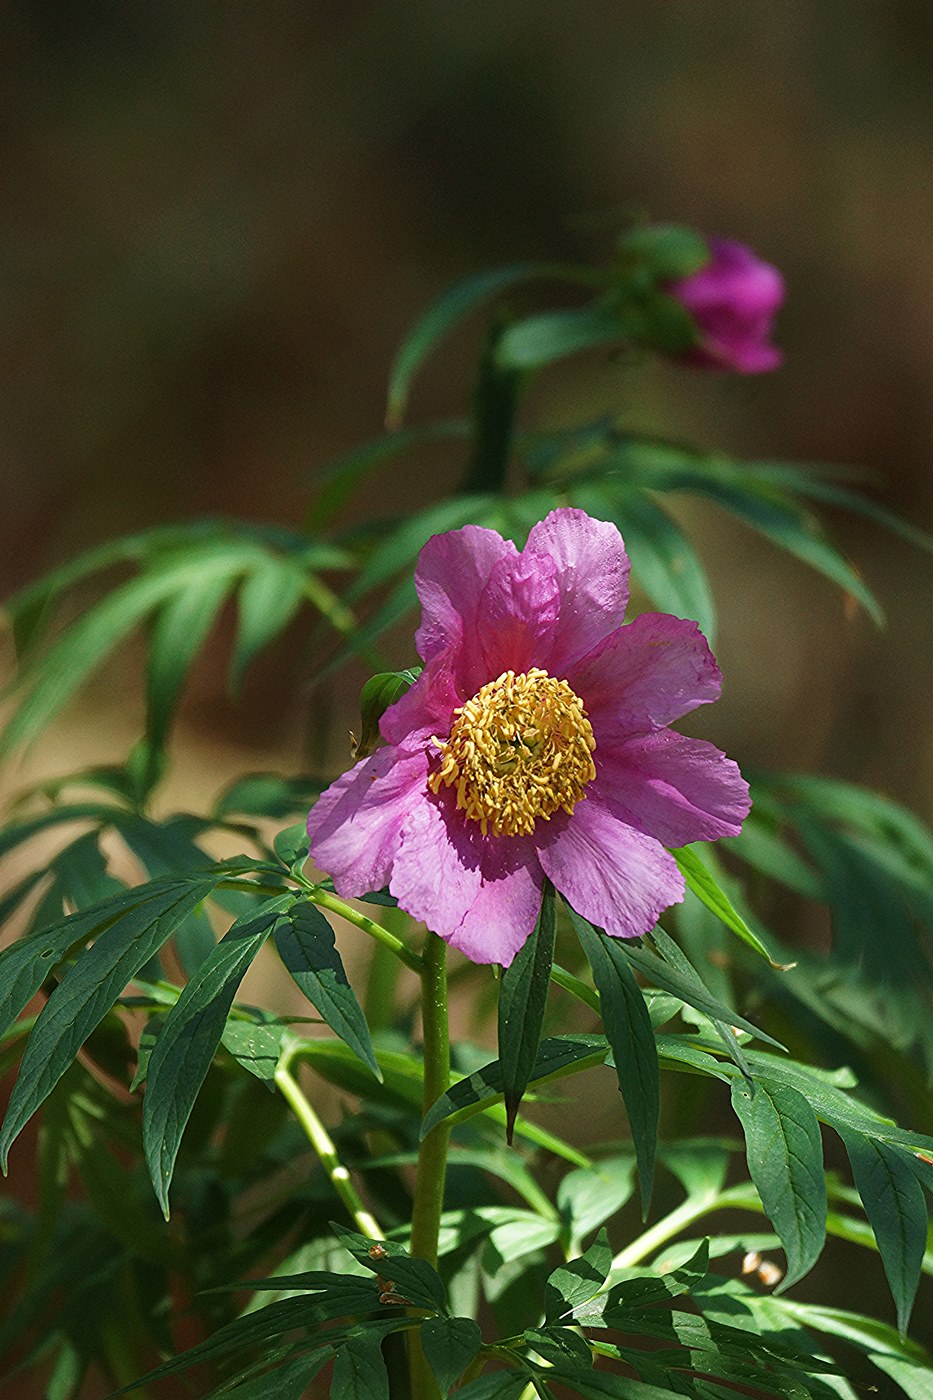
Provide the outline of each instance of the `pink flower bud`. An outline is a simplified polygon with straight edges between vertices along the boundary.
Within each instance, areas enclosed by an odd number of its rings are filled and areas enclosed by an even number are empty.
[[[702,367],[737,371],[741,373],[759,373],[777,368],[782,360],[781,350],[769,343],[774,317],[785,299],[784,279],[777,268],[761,260],[744,244],[712,237],[708,242],[710,258],[699,270],[667,285],[666,291],[689,312],[696,325],[700,338],[699,345],[682,356],[684,362]]]

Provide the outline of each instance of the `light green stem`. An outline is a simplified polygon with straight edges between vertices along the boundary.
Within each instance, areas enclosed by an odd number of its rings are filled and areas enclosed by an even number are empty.
[[[424,1113],[447,1090],[450,1078],[450,1065],[446,973],[446,944],[434,934],[428,932],[422,958],[422,1008],[424,1075]],[[410,1253],[436,1267],[440,1221],[442,1213],[450,1127],[446,1120],[434,1127],[421,1142],[417,1166],[410,1245]],[[410,1339],[411,1400],[438,1400],[439,1392],[416,1333],[412,1333]]]
[[[604,1287],[608,1287],[613,1280],[613,1275],[623,1269],[632,1267],[642,1262],[647,1256],[718,1206],[721,1199],[716,1193],[701,1196],[689,1198],[623,1249],[613,1260],[609,1277]]]
[[[423,959],[392,933],[336,896],[325,890],[313,886],[306,889],[307,897],[320,907],[337,914],[390,950],[411,969],[421,974],[423,969]]]
[[[367,1210],[352,1183],[348,1170],[340,1161],[335,1146],[326,1129],[290,1072],[284,1056],[275,1070],[275,1084],[288,1103],[325,1169],[337,1193],[360,1233],[373,1240],[382,1240],[385,1236],[371,1213]]]

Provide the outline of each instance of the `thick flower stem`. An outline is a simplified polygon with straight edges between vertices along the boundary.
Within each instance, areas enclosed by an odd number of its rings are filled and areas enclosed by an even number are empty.
[[[490,328],[480,362],[474,394],[474,424],[472,452],[460,490],[461,494],[493,492],[499,494],[503,489],[512,446],[514,423],[524,376],[521,372],[501,366],[497,361],[498,344],[508,323],[500,315]]]
[[[288,1103],[325,1169],[335,1190],[360,1233],[373,1240],[382,1240],[385,1235],[363,1203],[351,1181],[348,1170],[340,1161],[335,1146],[326,1129],[290,1072],[284,1056],[275,1071],[275,1084]]]
[[[422,996],[424,1075],[424,1112],[448,1089],[450,1073],[446,972],[446,944],[434,934],[428,933],[423,951]],[[410,1246],[410,1253],[436,1267],[440,1218],[442,1212],[450,1128],[445,1121],[435,1126],[422,1141],[419,1152],[415,1187]],[[437,1400],[439,1393],[432,1373],[425,1359],[417,1333],[411,1333],[410,1341],[411,1400]]]

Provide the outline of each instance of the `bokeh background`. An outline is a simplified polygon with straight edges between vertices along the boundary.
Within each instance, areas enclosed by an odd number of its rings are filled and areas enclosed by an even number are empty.
[[[2,7],[0,394],[0,590],[4,595],[77,549],[154,522],[212,513],[299,522],[316,468],[381,429],[387,364],[406,326],[443,286],[480,266],[529,258],[607,258],[621,221],[635,209],[747,241],[786,272],[790,296],[778,330],[787,364],[778,374],[742,380],[658,366],[633,376],[603,362],[577,361],[542,380],[528,414],[542,423],[615,407],[641,425],[742,453],[862,464],[877,476],[879,498],[922,525],[933,518],[933,179],[933,11],[921,0],[743,3],[739,0],[423,0],[248,3],[13,0]],[[890,535],[840,515],[834,533],[877,591],[890,619],[884,634],[846,613],[838,591],[715,512],[686,505],[722,611],[719,653],[728,681],[714,733],[746,763],[825,771],[867,782],[927,811],[931,776],[929,559]],[[198,668],[178,738],[180,783],[202,788],[257,762],[295,767],[310,701],[284,649],[256,667],[241,708],[226,704],[219,640],[214,664]],[[120,759],[141,726],[139,655],[124,655],[29,760],[26,772],[67,771],[85,760]],[[463,413],[479,326],[474,322],[435,360],[416,387],[413,418]],[[458,478],[456,458],[436,454],[379,477],[356,509],[403,512]],[[345,736],[361,667],[327,700]]]
[[[633,372],[597,357],[572,362],[540,379],[525,420],[552,425],[616,409],[640,427],[746,455],[864,465],[876,498],[927,529],[933,526],[933,107],[933,11],[925,0],[784,0],[771,6],[738,0],[237,0],[81,0],[7,0],[0,11],[0,396],[0,593],[4,596],[77,550],[154,523],[211,514],[300,523],[314,476],[329,459],[381,431],[387,366],[409,323],[446,284],[486,265],[530,259],[607,259],[623,220],[639,212],[745,241],[784,270],[790,295],[778,329],[786,367],[762,378],[719,377],[660,364]],[[880,633],[835,588],[709,507],[680,506],[709,570],[720,613],[718,655],[727,679],[724,701],[698,725],[745,765],[824,772],[866,783],[931,816],[933,661],[929,557],[875,526],[835,513],[833,534],[878,594],[889,621]],[[251,768],[301,769],[309,733],[329,732],[328,764],[342,764],[364,668],[352,665],[312,690],[295,635],[255,666],[239,706],[225,692],[223,626],[191,680],[164,802],[202,806],[232,777]],[[142,729],[141,647],[122,652],[35,750],[0,775],[7,795],[34,777],[122,759]],[[408,511],[456,484],[462,465],[448,448],[375,477],[344,517]],[[453,337],[416,383],[413,420],[464,413],[481,324],[475,320]],[[414,660],[406,632],[398,632],[392,660]],[[0,636],[0,669],[11,665],[7,639]]]

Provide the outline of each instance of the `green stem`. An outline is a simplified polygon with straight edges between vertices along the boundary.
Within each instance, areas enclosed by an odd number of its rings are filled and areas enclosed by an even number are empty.
[[[317,887],[309,887],[306,892],[309,899],[319,906],[337,914],[390,950],[411,969],[421,974],[423,969],[422,958],[397,937],[371,919],[329,892]]]
[[[424,1079],[424,1112],[447,1090],[450,1078],[450,1065],[446,973],[446,946],[440,938],[428,932],[422,958],[422,1004]],[[416,1173],[410,1245],[410,1253],[436,1267],[440,1221],[443,1203],[450,1125],[444,1121],[435,1126],[421,1142]],[[413,1333],[410,1339],[411,1400],[438,1400],[439,1392],[421,1347],[418,1335]]]
[[[335,1190],[360,1233],[373,1240],[382,1240],[385,1236],[371,1213],[367,1210],[351,1182],[348,1170],[341,1162],[331,1138],[298,1084],[289,1071],[287,1057],[283,1056],[276,1069],[274,1077],[276,1085],[288,1103],[325,1169]]]
[[[608,1287],[615,1273],[640,1263],[651,1253],[700,1219],[720,1204],[721,1198],[715,1192],[701,1197],[691,1197],[650,1228],[614,1257],[606,1286]]]
[[[506,318],[501,313],[490,327],[480,362],[474,394],[473,441],[470,459],[460,489],[460,494],[483,493],[502,493],[512,445],[514,422],[524,377],[523,372],[504,368],[496,361],[498,346],[507,325]]]

